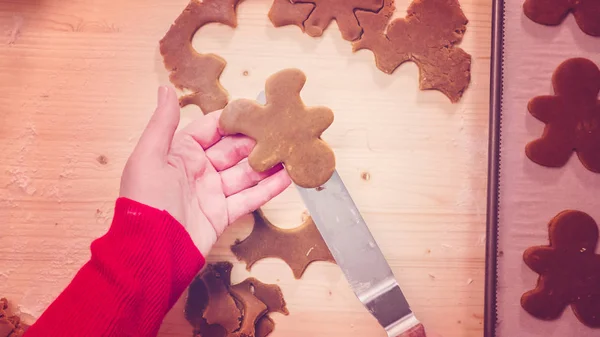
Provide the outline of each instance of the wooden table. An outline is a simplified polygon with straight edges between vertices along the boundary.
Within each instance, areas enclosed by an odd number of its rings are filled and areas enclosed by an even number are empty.
[[[391,76],[376,70],[370,51],[352,53],[350,44],[342,39],[334,24],[320,40],[302,34],[297,27],[273,28],[266,17],[270,0],[248,0],[239,7],[239,29],[213,25],[202,28],[193,43],[200,52],[216,52],[229,62],[221,81],[233,97],[255,97],[269,74],[290,66],[304,70],[309,78],[302,95],[308,105],[327,105],[336,112],[336,121],[323,137],[335,148],[339,171],[393,269],[416,314],[430,330],[446,336],[482,336],[490,36],[491,0],[461,0],[462,7],[470,21],[462,47],[473,56],[472,84],[459,104],[452,104],[440,93],[418,91],[416,65],[406,63]],[[14,28],[20,28],[12,45],[0,40],[0,135],[2,139],[0,173],[1,224],[0,241],[0,295],[8,297],[27,320],[34,321],[66,285],[89,256],[89,243],[107,231],[118,191],[121,170],[154,107],[156,86],[169,83],[158,49],[158,41],[185,6],[188,0],[140,0],[120,1],[66,0],[1,0],[0,5],[0,30],[8,40]],[[277,259],[259,261],[251,274],[265,282],[281,285],[291,312],[289,316],[274,315],[277,325],[273,336],[385,336],[381,329],[356,299],[335,264],[313,263],[301,280],[295,280],[289,268]],[[290,228],[300,223],[304,209],[295,189],[290,189],[266,206],[266,212],[276,224]],[[251,222],[247,218],[227,231],[209,257],[213,261],[235,259],[228,248],[234,239],[249,234]],[[164,321],[160,336],[191,336],[190,328],[183,316],[181,299]],[[199,110],[185,108],[182,125],[199,116]],[[248,275],[243,265],[235,265],[234,280],[241,280]],[[409,2],[398,1],[400,17]]]

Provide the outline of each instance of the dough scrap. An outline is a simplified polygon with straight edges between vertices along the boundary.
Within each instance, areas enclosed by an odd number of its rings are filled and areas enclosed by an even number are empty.
[[[220,263],[213,266],[209,265],[206,271],[202,273],[200,277],[207,289],[208,295],[208,302],[203,313],[203,318],[206,319],[207,323],[212,325],[216,324],[222,326],[228,332],[237,331],[240,327],[240,322],[242,315],[229,289],[230,283],[230,273],[232,268],[232,264]]]
[[[192,45],[192,40],[195,33],[203,26],[210,23],[220,23],[234,28],[237,26],[236,7],[240,0],[191,0],[185,9],[175,21],[166,34],[160,41],[160,52],[163,57],[164,65],[170,73],[170,81],[179,89],[186,89],[193,92],[180,98],[180,105],[185,106],[189,104],[195,104],[205,113],[221,109],[226,105],[229,99],[227,91],[221,86],[219,79],[226,64],[225,60],[214,54],[199,54]]]
[[[268,312],[278,312],[285,315],[290,314],[286,307],[286,303],[280,288],[276,285],[271,285],[263,283],[255,278],[249,278],[237,285],[243,287],[266,305]]]
[[[568,14],[572,13],[580,29],[585,33],[592,36],[600,36],[600,1],[596,0],[526,0],[523,5],[524,14],[530,19],[535,22],[543,25],[554,26],[561,24]]]
[[[353,41],[359,39],[362,33],[362,29],[359,24],[354,12],[364,11],[377,12],[383,7],[383,0],[290,0],[294,3],[312,3],[315,7],[303,24],[307,34],[313,37],[321,36],[330,23],[335,20],[344,39],[349,41]]]
[[[267,336],[274,331],[275,324],[273,320],[267,315],[264,315],[264,316],[260,318],[256,326],[256,337],[265,337]]]
[[[236,333],[241,336],[255,336],[255,327],[259,319],[267,313],[267,306],[255,296],[252,293],[249,288],[240,284],[230,286],[230,293],[237,301],[242,312],[242,320],[240,328]]]
[[[8,311],[8,302],[6,298],[0,298],[0,337],[22,337],[27,330],[28,326],[22,323],[21,322],[19,317],[15,315],[10,315]]]
[[[246,263],[248,271],[253,264],[262,259],[271,257],[276,258],[280,258],[290,266],[296,279],[300,278],[310,263],[317,261],[322,261],[335,262],[313,221],[310,217],[298,227],[290,229],[282,229],[275,226],[266,218],[262,210],[258,210],[253,213],[255,222],[254,227],[251,233],[247,238],[232,245],[231,250],[238,259]]]
[[[274,322],[267,314],[271,312],[279,312],[287,315],[288,311],[280,288],[276,285],[265,284],[253,278],[249,278],[242,282],[231,286],[231,272],[233,265],[227,261],[207,265],[203,271],[197,276],[189,287],[185,310],[185,318],[193,325],[194,336],[209,337],[267,337],[274,329]],[[213,321],[222,322],[230,326],[232,320],[236,322],[237,327],[230,331],[219,323],[209,323],[207,319],[207,313],[213,315]],[[226,314],[218,311],[224,306]],[[230,298],[233,302],[234,308],[231,308]],[[228,314],[230,319],[225,319]],[[222,290],[225,289],[226,296]]]
[[[230,102],[223,111],[220,120],[220,127],[225,133],[232,134],[241,133],[254,139],[257,143],[248,157],[250,166],[256,171],[263,172],[282,162],[292,180],[299,186],[307,188],[316,188],[325,183],[332,175],[335,170],[335,159],[332,149],[319,137],[332,123],[334,118],[331,109],[324,107],[306,107],[300,97],[300,92],[304,85],[306,80],[304,73],[297,69],[286,69],[274,74],[267,79],[265,87],[266,99],[266,105],[262,105],[253,100],[241,99]]]
[[[592,61],[582,58],[573,58],[562,63],[554,73],[552,79],[555,95],[551,96],[539,96],[532,99],[528,105],[528,109],[531,114],[546,125],[542,137],[526,144],[526,154],[529,159],[540,165],[550,167],[563,167],[575,151],[582,164],[590,171],[600,173],[600,101],[597,96],[600,91],[600,69]]]
[[[308,3],[299,3],[295,4],[288,0],[274,0],[269,12],[268,16],[274,27],[278,27],[290,25],[297,25],[304,33],[304,23],[314,8],[314,4]]]
[[[599,236],[598,227],[595,221],[587,214],[581,211],[567,210],[558,214],[549,224],[549,245],[528,248],[524,253],[523,258],[526,265],[539,275],[537,284],[534,289],[523,294],[521,298],[521,306],[529,313],[535,317],[544,320],[550,320],[557,319],[569,304],[576,316],[582,323],[590,327],[600,328],[600,255],[595,254]]]
[[[362,37],[357,41],[353,42],[353,50],[369,49],[374,53],[377,67],[384,72],[390,74],[404,62],[411,61],[416,63],[420,71],[420,90],[427,90],[435,89],[442,92],[453,102],[459,101],[470,82],[471,56],[455,45],[461,42],[468,22],[457,0],[414,0],[408,8],[406,17],[390,21],[395,9],[394,0],[385,0],[383,8],[377,13],[363,11],[355,13],[364,31]]]

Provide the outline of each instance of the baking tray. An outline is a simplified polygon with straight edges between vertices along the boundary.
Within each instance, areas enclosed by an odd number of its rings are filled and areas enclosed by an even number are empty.
[[[547,223],[560,212],[569,208],[586,212],[600,223],[600,209],[597,203],[597,192],[600,188],[600,176],[585,169],[574,153],[566,166],[559,168],[549,168],[537,165],[525,157],[524,148],[527,143],[541,136],[544,125],[527,112],[527,102],[534,97],[553,94],[551,79],[554,72],[560,64],[570,58],[585,57],[600,65],[600,38],[587,35],[580,30],[575,21],[573,15],[569,14],[561,25],[549,27],[534,23],[523,14],[522,5],[524,0],[496,0],[493,4],[493,18],[490,107],[488,203],[486,262],[485,320],[484,333],[485,337],[537,337],[578,336],[583,337],[600,335],[600,331],[588,328],[578,321],[568,306],[558,320],[542,321],[526,313],[520,306],[520,295],[535,287],[538,275],[525,266],[522,259],[523,251],[528,247],[548,244]]]

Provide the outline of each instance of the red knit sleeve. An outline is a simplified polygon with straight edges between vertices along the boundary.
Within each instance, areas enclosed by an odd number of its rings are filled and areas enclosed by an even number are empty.
[[[128,199],[121,198],[117,200],[113,221],[108,233],[91,244],[91,259],[81,269],[69,285],[26,333],[25,337],[80,336],[155,336],[164,317],[204,264],[204,259],[181,224],[165,211],[161,211]]]

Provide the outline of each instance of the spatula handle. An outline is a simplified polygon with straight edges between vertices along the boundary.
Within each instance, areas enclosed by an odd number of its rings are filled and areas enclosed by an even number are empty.
[[[407,331],[396,337],[426,337],[425,330],[422,324],[418,324],[413,327]]]

